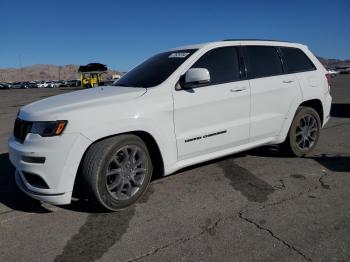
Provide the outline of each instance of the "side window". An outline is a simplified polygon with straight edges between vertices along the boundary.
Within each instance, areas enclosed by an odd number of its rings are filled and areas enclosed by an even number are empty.
[[[210,85],[214,85],[219,84],[240,80],[239,63],[237,51],[237,48],[233,47],[222,47],[211,50],[206,53],[200,58],[195,63],[191,68],[205,68],[209,70],[211,80]]]
[[[281,60],[279,56],[275,47],[269,46],[246,46],[247,53],[248,59],[248,78],[256,78],[265,77],[283,74],[283,70]]]
[[[290,73],[294,73],[299,72],[316,70],[316,68],[309,58],[307,57],[303,51],[297,48],[282,47],[280,48],[283,54],[287,67],[287,72]]]

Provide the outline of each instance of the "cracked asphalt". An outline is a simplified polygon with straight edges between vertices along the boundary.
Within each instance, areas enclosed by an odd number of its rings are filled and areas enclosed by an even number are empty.
[[[0,261],[350,261],[350,75],[342,75],[332,79],[333,106],[330,121],[322,132],[317,148],[312,154],[304,158],[281,157],[277,147],[263,147],[192,167],[167,177],[154,180],[142,200],[132,207],[118,213],[102,213],[90,206],[88,202],[75,201],[70,205],[58,207],[37,202],[23,195],[15,186],[13,175],[14,170],[8,160],[6,141],[11,132],[17,110],[22,105],[47,96],[70,91],[70,89],[0,90]]]

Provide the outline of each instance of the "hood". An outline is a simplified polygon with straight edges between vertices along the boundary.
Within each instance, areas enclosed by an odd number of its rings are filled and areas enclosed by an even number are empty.
[[[121,103],[141,96],[146,93],[147,89],[146,88],[109,86],[104,86],[72,92],[50,97],[27,105],[21,108],[19,117],[22,119],[31,121],[50,120],[58,120],[61,114],[67,113],[76,110],[78,110],[106,105],[106,103]]]

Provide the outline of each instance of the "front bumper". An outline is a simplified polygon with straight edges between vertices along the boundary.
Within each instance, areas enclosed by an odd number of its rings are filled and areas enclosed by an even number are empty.
[[[85,151],[91,142],[87,138],[80,134],[65,134],[55,137],[44,137],[34,134],[28,134],[23,144],[18,142],[14,137],[10,138],[8,143],[9,149],[9,159],[16,168],[16,182],[20,189],[28,195],[36,199],[58,205],[66,204],[70,204],[76,174],[83,155]],[[36,176],[43,180],[47,186],[43,187],[33,183],[27,179],[25,174],[31,174]],[[30,161],[30,159],[46,159],[39,163],[34,161]]]
[[[56,205],[62,205],[69,204],[71,201],[72,192],[63,193],[55,194],[47,194],[39,193],[35,191],[32,191],[28,188],[32,186],[25,180],[25,179],[20,171],[16,169],[15,174],[15,180],[17,185],[24,193],[33,198],[38,200]]]

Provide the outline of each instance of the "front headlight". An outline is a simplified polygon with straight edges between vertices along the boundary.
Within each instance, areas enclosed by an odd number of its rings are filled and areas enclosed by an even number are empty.
[[[59,121],[54,121],[32,122],[31,128],[29,133],[38,134],[43,137],[48,137],[61,135],[65,128],[67,124],[67,120],[57,120]]]

